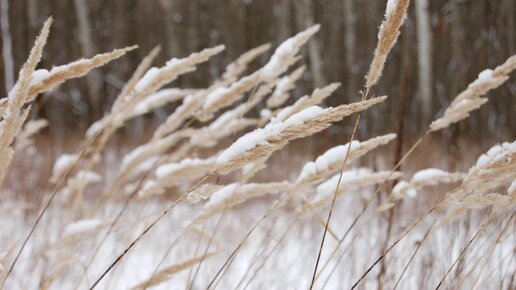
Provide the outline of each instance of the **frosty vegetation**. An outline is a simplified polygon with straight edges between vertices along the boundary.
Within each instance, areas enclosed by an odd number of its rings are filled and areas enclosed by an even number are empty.
[[[0,289],[9,289],[303,289],[425,289],[429,288],[486,289],[495,284],[505,290],[514,286],[514,210],[516,203],[516,140],[492,140],[494,145],[474,163],[464,159],[457,170],[419,165],[410,158],[430,153],[416,150],[429,136],[466,118],[489,100],[486,94],[509,81],[516,64],[516,56],[508,56],[507,61],[478,75],[411,146],[404,146],[400,157],[391,156],[392,143],[403,144],[394,133],[357,139],[355,135],[362,113],[390,101],[392,97],[370,94],[380,79],[389,54],[395,45],[408,12],[409,0],[389,0],[362,93],[352,103],[326,107],[325,102],[339,87],[338,82],[321,87],[294,101],[292,93],[307,67],[297,64],[303,57],[302,50],[322,27],[316,24],[283,41],[272,53],[269,43],[255,48],[228,64],[218,80],[205,88],[176,88],[174,81],[224,52],[225,46],[219,45],[153,66],[160,47],[153,48],[126,82],[110,110],[85,131],[80,147],[55,157],[49,178],[34,200],[19,194],[22,173],[17,172],[16,162],[29,162],[29,150],[38,151],[34,137],[49,124],[46,120],[29,120],[30,111],[41,94],[70,79],[79,77],[132,51],[133,46],[47,69],[36,69],[50,33],[51,19],[45,23],[11,93],[0,101],[0,224]],[[109,142],[127,122],[168,104],[175,104],[175,110],[141,143],[115,159]],[[320,133],[346,118],[355,120],[354,129],[316,156],[305,156],[292,143]],[[267,55],[271,57],[256,70],[249,73],[250,64]],[[38,152],[30,170],[39,171],[37,160],[45,153]],[[408,170],[401,166],[409,160],[418,169]],[[368,167],[366,157],[384,161]],[[394,159],[392,167],[385,163]]]

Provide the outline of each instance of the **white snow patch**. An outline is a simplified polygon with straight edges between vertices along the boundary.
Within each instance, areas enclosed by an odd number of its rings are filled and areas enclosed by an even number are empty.
[[[144,153],[147,148],[147,146],[145,145],[141,145],[134,149],[130,152],[122,159],[122,163],[121,167],[122,169],[126,169],[128,165],[138,158],[143,153]]]
[[[340,162],[344,160],[350,143],[334,147],[328,150],[317,158],[315,162],[311,161],[305,164],[298,178],[298,181],[303,179],[309,176],[317,174],[319,172],[325,171],[330,165]],[[354,140],[351,143],[350,151],[354,150],[360,146],[361,142]]]
[[[65,227],[64,233],[65,235],[69,235],[78,234],[93,230],[100,226],[102,222],[96,219],[84,219],[70,224]]]
[[[39,69],[35,71],[34,71],[31,77],[30,85],[33,86],[38,84],[44,81],[50,74],[50,73],[48,70],[44,69]]]
[[[233,183],[228,185],[227,185],[212,194],[208,202],[206,203],[205,208],[208,208],[220,205],[221,204],[230,197],[232,196],[239,185],[238,183]]]
[[[494,71],[490,69],[486,69],[479,73],[478,77],[478,81],[483,82],[487,82],[491,80],[492,80]]]
[[[506,154],[516,152],[516,142],[511,143],[505,142],[501,144],[498,144],[492,147],[484,154],[479,157],[476,164],[473,168],[479,168],[483,167],[487,165],[493,161],[497,160],[504,156]]]
[[[393,195],[394,196],[398,198],[402,198],[406,196],[412,198],[416,196],[417,194],[417,190],[409,183],[405,181],[402,181],[397,183],[393,189],[392,193]]]
[[[509,196],[511,194],[516,194],[516,180],[514,180],[509,187],[507,193],[508,191]]]
[[[221,99],[227,94],[231,91],[229,88],[224,87],[220,87],[218,88],[217,88],[210,93],[208,95],[203,106],[204,109],[211,107],[214,104]]]
[[[206,160],[200,159],[195,159],[187,158],[182,160],[178,163],[170,163],[159,166],[156,171],[156,176],[160,179],[166,178],[168,176],[180,170],[190,166],[201,165],[206,163]]]
[[[445,176],[449,176],[449,172],[440,169],[434,168],[430,168],[422,170],[421,170],[414,174],[411,180],[412,183],[422,183],[431,180],[435,179],[439,179]]]
[[[164,89],[148,96],[134,107],[134,112],[137,114],[143,114],[153,109],[158,105],[166,103],[175,99],[175,97],[179,98],[181,96],[178,94],[180,90],[173,88],[169,89]]]
[[[152,67],[145,73],[143,77],[139,80],[135,86],[135,91],[139,92],[141,91],[149,85],[159,73],[160,71],[160,69],[156,67]]]
[[[282,65],[282,59],[291,57],[291,55],[297,53],[295,43],[296,41],[295,36],[288,39],[282,43],[280,45],[276,50],[267,64],[263,67],[261,71],[261,75],[265,78],[269,79],[270,78],[275,78],[278,72],[280,72],[283,70]]]
[[[275,90],[273,93],[273,95],[283,94],[284,93],[289,90],[290,84],[291,84],[290,75],[289,77],[288,75],[283,77],[277,82]]]
[[[331,196],[337,191],[338,192],[344,186],[345,186],[359,178],[362,178],[372,173],[372,170],[365,168],[358,168],[352,170],[343,172],[341,179],[339,174],[334,175],[333,177],[319,185],[317,188],[317,194],[315,198],[314,197],[315,201],[319,201]],[[339,187],[337,190],[337,184]],[[339,179],[341,180],[339,184]]]
[[[211,130],[218,130],[222,129],[231,121],[235,118],[235,115],[233,110],[229,110],[231,111],[228,111],[219,116],[216,120],[211,123],[208,128]]]
[[[181,60],[176,58],[173,58],[168,61],[167,61],[165,66],[160,68],[154,67],[150,68],[144,75],[137,83],[135,86],[135,91],[139,92],[146,88],[149,84],[155,80],[155,79],[159,74],[161,72],[166,69],[170,69],[175,66],[181,62]]]
[[[265,109],[267,108],[260,110],[260,117],[264,119],[270,119],[272,115],[272,111],[269,109]]]
[[[397,0],[388,0],[386,8],[385,17],[389,17],[393,11],[394,11],[397,4]]]
[[[228,148],[217,157],[216,163],[221,164],[228,162],[235,158],[237,156],[261,144],[267,144],[267,138],[281,133],[284,129],[301,124],[308,120],[312,119],[325,112],[325,110],[317,106],[312,106],[301,111],[293,115],[284,122],[266,125],[266,127],[257,129],[242,136]]]
[[[72,167],[78,160],[78,156],[74,154],[63,154],[55,161],[53,169],[53,176],[58,177],[59,177]]]
[[[305,121],[313,119],[325,112],[325,109],[322,108],[318,106],[311,106],[291,116],[284,122],[284,126],[288,127],[298,125],[304,123]]]
[[[88,171],[82,170],[78,172],[76,178],[80,180],[82,182],[86,184],[95,183],[102,181],[102,176],[92,171]]]

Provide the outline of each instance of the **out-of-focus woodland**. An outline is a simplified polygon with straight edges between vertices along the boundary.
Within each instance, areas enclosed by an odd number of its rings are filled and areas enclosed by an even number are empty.
[[[0,95],[4,96],[17,78],[16,73],[26,59],[36,34],[48,16],[53,16],[54,23],[41,66],[45,68],[116,48],[136,44],[141,47],[127,56],[81,79],[68,82],[51,93],[40,97],[32,113],[50,120],[50,133],[60,135],[88,127],[86,121],[93,122],[106,111],[142,58],[156,45],[161,44],[163,49],[157,63],[219,44],[226,44],[226,51],[194,72],[180,78],[174,85],[180,87],[206,87],[222,73],[225,65],[249,49],[270,41],[276,44],[315,23],[322,24],[321,30],[309,44],[305,52],[308,69],[294,95],[298,97],[331,82],[341,82],[342,86],[334,97],[330,98],[327,105],[333,105],[359,100],[362,83],[376,44],[377,26],[383,16],[386,1],[366,0],[158,0],[0,0],[1,51],[0,66]],[[434,116],[441,114],[455,96],[485,68],[494,67],[516,52],[516,0],[417,0],[412,3],[408,19],[402,30],[400,41],[391,54],[381,82],[373,93],[390,95],[391,100],[383,106],[368,111],[360,124],[359,133],[371,136],[388,131],[404,131],[407,137],[420,132]],[[453,143],[464,137],[481,141],[507,135],[514,136],[516,131],[515,82],[509,83],[489,94],[490,101],[469,119],[445,131],[443,136]],[[175,105],[170,105],[143,119],[132,121],[126,132],[133,135],[139,134],[145,127],[166,118]],[[329,137],[351,130],[351,121],[329,132]]]

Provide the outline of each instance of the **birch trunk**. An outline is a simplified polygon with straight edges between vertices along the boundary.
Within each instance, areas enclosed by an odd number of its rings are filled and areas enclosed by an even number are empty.
[[[91,31],[91,25],[89,17],[89,13],[87,3],[85,0],[74,0],[74,6],[77,18],[78,32],[78,38],[80,45],[81,53],[83,56],[90,57],[96,53]],[[101,83],[101,77],[98,71],[91,71],[86,77],[88,97],[92,111],[94,117],[100,113],[100,102],[99,102]]]
[[[324,77],[322,70],[322,61],[320,51],[320,44],[317,36],[316,36],[310,40],[307,45],[308,49],[308,55],[310,63],[310,71],[313,78],[314,83],[315,87],[320,87],[324,86],[325,82]],[[297,11],[296,15],[296,19],[298,30],[300,31],[314,25],[315,24],[314,20],[313,9],[311,0],[300,0],[294,2]]]
[[[8,0],[0,0],[0,24],[1,28],[2,48],[2,53],[4,66],[5,84],[6,92],[10,91],[14,84],[14,65],[12,51],[12,41],[10,32],[9,19],[9,4]]]
[[[432,39],[428,7],[428,0],[416,0],[415,4],[418,42],[417,40],[418,70],[419,70],[418,85],[418,95],[421,100],[421,109],[423,121],[429,120],[430,116],[433,112],[432,107]]]

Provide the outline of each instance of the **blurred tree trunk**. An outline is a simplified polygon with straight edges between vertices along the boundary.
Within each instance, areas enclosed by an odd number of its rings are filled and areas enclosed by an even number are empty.
[[[320,43],[317,35],[307,43],[308,49],[308,55],[310,63],[310,70],[313,80],[315,87],[322,87],[326,83],[322,69],[322,64],[320,48]],[[313,9],[311,0],[298,0],[294,2],[296,13],[296,19],[298,30],[300,31],[312,26],[315,24],[314,20]]]
[[[277,36],[277,41],[279,42],[283,41],[288,38],[292,35],[291,22],[291,14],[292,2],[289,0],[283,0],[285,1],[280,1],[275,5],[278,5],[278,14],[277,16],[279,24]]]
[[[432,105],[432,86],[433,82],[432,75],[432,36],[428,8],[428,0],[416,0],[415,3],[418,43],[417,41],[418,68],[419,72],[418,85],[418,96],[421,101],[421,111],[423,124],[426,124],[433,112]]]
[[[509,53],[515,53],[516,47],[516,41],[514,29],[516,28],[514,19],[516,12],[516,7],[515,3],[516,1],[512,0],[506,0],[506,11],[508,11],[507,22],[507,27],[506,25],[507,33],[507,37],[508,49]]]
[[[347,70],[348,77],[347,78],[347,98],[352,98],[356,93],[356,80],[355,75],[357,72],[354,61],[356,56],[355,51],[356,42],[355,25],[356,18],[354,10],[354,5],[353,0],[344,0],[343,5],[343,15],[345,23],[344,48],[345,46],[345,58]]]
[[[462,57],[464,52],[463,48],[464,38],[464,30],[462,22],[459,0],[454,0],[451,4],[452,13],[451,34],[450,36],[451,40],[451,44],[450,71],[448,75],[452,76],[456,76],[451,80],[448,92],[448,101],[451,101],[460,92],[463,85],[462,77],[464,77],[463,62]],[[456,158],[449,158],[450,162],[450,170],[455,170],[457,164],[456,163],[459,157],[459,140],[458,140],[463,123],[459,123],[458,125],[451,127],[451,141],[448,149],[450,156],[454,156]]]
[[[172,57],[176,56],[180,54],[179,42],[176,33],[174,20],[175,8],[174,1],[168,0],[160,0],[161,7],[163,8],[166,28],[165,27],[166,35],[166,40],[167,56]]]
[[[78,32],[78,38],[80,46],[81,55],[85,57],[92,57],[96,52],[94,42],[91,31],[91,24],[87,2],[84,0],[74,0],[74,7],[77,18]],[[91,71],[86,77],[88,98],[91,111],[90,115],[96,119],[100,114],[101,110],[100,97],[100,92],[102,79],[98,70]]]
[[[8,0],[0,0],[0,20],[2,45],[3,67],[5,86],[6,93],[13,87],[14,83],[14,64],[12,52],[12,43],[9,22],[9,4]]]
[[[30,28],[33,29],[38,29],[38,25],[40,24],[38,20],[39,16],[38,10],[39,10],[38,0],[28,0],[27,5],[28,5],[27,10],[28,15],[29,19]]]

